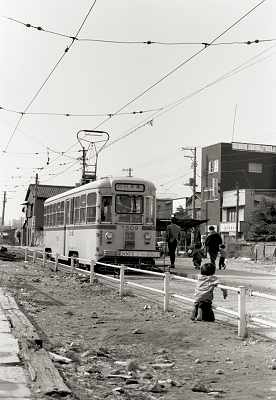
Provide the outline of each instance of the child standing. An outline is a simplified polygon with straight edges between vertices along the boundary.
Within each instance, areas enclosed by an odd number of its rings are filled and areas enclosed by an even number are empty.
[[[220,246],[219,254],[220,252],[219,265],[219,270],[224,269],[225,271],[226,266],[225,262],[226,258],[226,251],[225,246],[226,245],[222,244]]]
[[[195,290],[195,299],[194,306],[191,317],[192,320],[204,321],[208,321],[213,322],[215,318],[212,307],[213,293],[214,289],[219,283],[217,278],[214,274],[216,268],[214,264],[210,263],[206,263],[201,266],[201,273],[198,277],[198,279]],[[227,296],[227,289],[222,289],[224,300]]]
[[[195,268],[196,269],[200,269],[201,263],[202,263],[202,259],[204,256],[204,254],[202,248],[201,243],[196,243],[192,254],[193,264]]]

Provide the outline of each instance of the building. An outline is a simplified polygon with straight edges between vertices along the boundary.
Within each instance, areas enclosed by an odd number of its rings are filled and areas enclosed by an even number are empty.
[[[199,220],[201,219],[201,194],[200,192],[196,192],[195,195],[195,214],[194,219]],[[185,210],[189,218],[193,218],[193,195],[189,197],[186,197],[185,202]]]
[[[22,210],[24,214],[25,220],[23,225],[22,240],[22,245],[35,245],[42,244],[43,238],[44,214],[44,203],[47,198],[60,194],[64,192],[73,188],[74,187],[68,186],[58,186],[34,184],[30,184],[27,191],[23,205],[24,206]]]
[[[169,198],[165,198],[159,199],[161,198],[157,199],[156,200],[156,219],[163,220],[165,220],[170,219],[173,213],[173,200]]]
[[[241,209],[241,219],[242,215],[242,206],[245,210],[251,204],[248,200],[252,191],[256,194],[259,189],[259,194],[276,190],[276,146],[235,142],[231,143],[220,143],[206,147],[202,149],[202,175],[201,180],[202,196],[201,219],[208,219],[208,225],[214,225],[219,231],[221,222],[234,222],[229,220],[234,218],[234,211],[237,202],[236,197],[237,191],[239,191],[239,206]],[[233,193],[223,194],[229,191]],[[246,211],[244,211],[245,218],[246,221]],[[225,231],[225,225],[222,226]]]
[[[222,220],[220,224],[220,231],[225,242],[228,238],[235,237],[237,232],[238,238],[248,240],[248,233],[250,226],[250,219],[252,211],[264,200],[268,201],[276,204],[276,190],[248,189],[241,189],[238,194],[236,190],[223,192],[222,213]]]

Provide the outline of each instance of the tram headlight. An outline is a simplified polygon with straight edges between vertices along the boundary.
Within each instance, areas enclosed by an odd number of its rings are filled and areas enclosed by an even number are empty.
[[[145,232],[144,235],[144,240],[145,244],[149,244],[151,241],[151,234],[149,232]]]
[[[111,232],[106,232],[105,234],[105,238],[107,243],[112,243],[113,235],[113,233]]]

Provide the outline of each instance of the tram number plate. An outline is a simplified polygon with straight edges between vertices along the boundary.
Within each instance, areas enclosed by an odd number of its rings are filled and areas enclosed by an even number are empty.
[[[141,257],[158,257],[158,252],[152,251],[131,251],[121,250],[119,254],[121,256]]]

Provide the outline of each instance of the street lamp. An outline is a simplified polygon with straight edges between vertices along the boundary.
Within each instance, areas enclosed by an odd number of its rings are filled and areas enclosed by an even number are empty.
[[[86,163],[86,155],[90,148],[93,152],[94,150],[95,158],[94,170],[90,176],[90,180],[96,180],[97,168],[98,156],[100,152],[104,147],[109,140],[109,136],[108,132],[104,131],[96,130],[82,129],[77,132],[77,138],[82,148],[82,178],[81,180],[82,184],[86,183],[87,178]],[[89,143],[87,150],[82,142],[86,142]],[[97,144],[102,143],[102,144],[98,149]],[[85,133],[82,137],[81,133]]]

